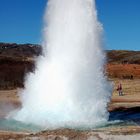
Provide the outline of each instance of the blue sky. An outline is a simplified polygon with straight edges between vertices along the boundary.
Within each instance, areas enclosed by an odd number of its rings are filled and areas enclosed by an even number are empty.
[[[104,29],[105,45],[107,49],[119,49],[126,50],[124,49],[133,50],[140,50],[140,0],[96,0],[98,12],[98,16],[104,27]],[[0,42],[5,42],[28,43],[40,43],[42,38],[41,33],[42,28],[43,24],[43,14],[45,9],[46,3],[47,0],[0,0]]]

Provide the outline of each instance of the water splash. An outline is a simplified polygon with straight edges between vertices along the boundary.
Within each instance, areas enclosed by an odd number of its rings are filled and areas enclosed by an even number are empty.
[[[48,129],[53,129],[63,127],[77,128],[78,127],[93,127],[104,123],[108,120],[107,103],[109,102],[111,93],[111,87],[104,74],[105,55],[102,48],[102,28],[101,24],[97,21],[97,14],[94,0],[49,0],[48,2],[44,19],[45,19],[44,34],[43,50],[44,56],[40,57],[37,62],[35,72],[28,75],[27,79],[25,83],[25,88],[22,92],[21,98],[22,104],[22,108],[15,113],[12,113],[12,117],[17,120],[22,122],[31,123],[42,126]]]

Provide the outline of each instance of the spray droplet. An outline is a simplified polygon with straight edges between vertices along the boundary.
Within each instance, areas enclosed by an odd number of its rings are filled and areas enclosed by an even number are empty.
[[[105,58],[102,46],[101,35],[102,37],[102,28],[100,24],[97,19],[97,16],[95,2],[94,0],[49,0],[45,15],[44,38],[43,48],[45,56],[39,57],[37,64],[37,68],[34,74],[30,74],[27,79],[25,84],[25,88],[22,94],[21,98],[22,104],[22,108],[12,117],[15,119],[27,123],[31,123],[39,125],[49,129],[64,127],[69,127],[73,128],[82,127],[93,127],[104,122],[108,120],[107,104],[109,101],[111,93],[111,88],[103,72],[105,62]]]

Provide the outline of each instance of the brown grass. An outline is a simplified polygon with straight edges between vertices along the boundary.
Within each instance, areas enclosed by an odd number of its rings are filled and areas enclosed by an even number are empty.
[[[109,77],[116,78],[126,79],[130,79],[140,78],[140,65],[138,64],[108,64],[107,66],[107,70]],[[132,75],[132,78],[131,77]]]

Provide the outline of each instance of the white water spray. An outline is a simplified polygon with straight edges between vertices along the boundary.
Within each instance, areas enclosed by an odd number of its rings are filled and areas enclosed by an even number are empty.
[[[104,53],[101,47],[102,45],[101,40],[102,32],[102,28],[100,24],[97,19],[97,15],[94,0],[49,0],[45,16],[44,38],[43,49],[44,56],[39,58],[36,68],[35,73],[30,74],[27,79],[25,84],[25,88],[22,92],[21,100],[22,102],[22,108],[14,115],[14,119],[28,123],[31,123],[39,125],[49,129],[64,127],[69,127],[73,128],[80,127],[93,127],[104,122],[108,120],[107,104],[110,98],[111,92],[111,88],[104,75],[104,68],[105,58]]]

